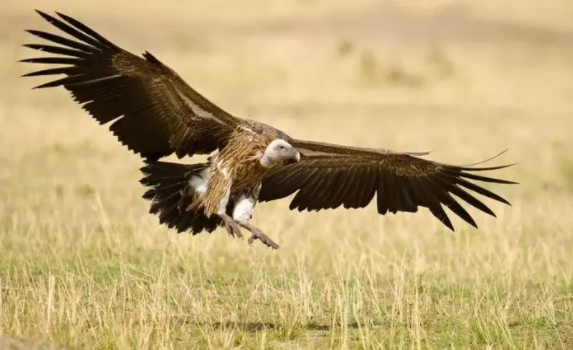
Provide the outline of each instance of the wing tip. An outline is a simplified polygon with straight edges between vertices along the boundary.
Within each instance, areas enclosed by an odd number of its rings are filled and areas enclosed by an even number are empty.
[[[55,11],[55,12],[58,16],[64,20],[68,21],[70,20],[74,20],[73,18],[59,11]]]
[[[50,15],[44,12],[37,9],[33,10],[38,14],[45,20],[48,22],[53,24],[54,21],[57,21],[57,19]]]
[[[453,233],[457,232],[456,231],[455,228],[451,222],[445,223],[446,222],[441,222]]]
[[[470,168],[475,166],[478,165],[486,163],[498,158],[509,151],[510,149],[511,148],[507,148],[498,153],[497,154],[486,159],[478,162],[459,166],[462,167],[466,167]],[[518,164],[518,162],[510,164],[494,167],[487,167],[482,169],[487,170],[489,170],[489,168],[493,168],[491,170],[501,169],[513,166]]]

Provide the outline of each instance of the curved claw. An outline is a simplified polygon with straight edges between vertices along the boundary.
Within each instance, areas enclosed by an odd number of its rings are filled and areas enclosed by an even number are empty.
[[[243,237],[239,227],[233,222],[225,222],[225,227],[231,237],[237,237],[242,239]]]
[[[280,247],[276,243],[260,230],[254,230],[253,229],[252,234],[248,240],[249,245],[253,245],[252,244],[256,238],[257,239],[259,240],[264,244],[272,249],[277,249]]]
[[[229,236],[234,237],[243,238],[243,235],[239,227],[235,221],[230,217],[227,215],[219,215],[222,219]]]
[[[240,221],[236,221],[240,226],[250,231],[251,235],[247,242],[251,246],[256,239],[260,240],[264,244],[272,249],[278,249],[279,245],[277,244],[258,228],[248,222]]]

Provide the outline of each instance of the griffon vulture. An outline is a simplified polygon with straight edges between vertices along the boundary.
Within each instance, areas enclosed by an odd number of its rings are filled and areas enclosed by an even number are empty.
[[[101,124],[111,123],[110,129],[120,142],[144,159],[142,184],[150,187],[143,197],[152,201],[150,212],[158,215],[161,223],[180,232],[189,230],[194,234],[224,226],[230,235],[242,237],[241,227],[251,232],[249,244],[258,239],[267,246],[277,249],[278,245],[250,222],[256,202],[276,200],[295,194],[289,209],[308,210],[366,207],[376,196],[377,213],[417,212],[419,207],[425,207],[449,229],[455,230],[443,207],[448,208],[472,226],[478,227],[470,215],[457,201],[461,200],[493,217],[495,213],[471,192],[508,204],[505,199],[473,182],[508,184],[512,182],[476,174],[480,172],[505,168],[510,165],[485,167],[450,165],[418,158],[426,153],[408,153],[299,140],[263,123],[235,117],[214,104],[184,82],[177,73],[147,51],[140,57],[124,50],[74,18],[58,13],[58,18],[38,11],[39,15],[69,37],[36,30],[27,30],[32,35],[50,42],[23,46],[56,55],[39,58],[29,58],[21,61],[58,66],[29,73],[23,76],[64,76],[35,88],[64,87],[83,108]],[[210,154],[207,162],[199,164],[181,164],[158,160],[174,153],[179,157]]]

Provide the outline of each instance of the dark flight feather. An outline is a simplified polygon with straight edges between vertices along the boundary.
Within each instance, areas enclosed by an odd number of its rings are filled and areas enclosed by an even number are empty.
[[[276,200],[297,193],[290,205],[290,209],[307,210],[315,210],[336,208],[342,205],[346,208],[361,208],[367,206],[377,193],[376,202],[378,213],[416,212],[419,207],[425,207],[448,228],[454,230],[453,225],[444,209],[447,208],[470,225],[477,227],[475,220],[456,198],[490,215],[496,216],[491,209],[471,194],[473,192],[509,205],[509,201],[476,183],[516,184],[514,182],[471,173],[502,169],[512,165],[485,167],[458,166],[443,164],[419,158],[416,154],[400,153],[384,150],[374,150],[366,148],[348,147],[309,141],[293,140],[292,144],[303,154],[299,163],[274,169],[264,178],[259,200],[264,201]],[[312,191],[306,186],[313,183]],[[318,168],[324,170],[319,172],[314,170]]]
[[[42,88],[62,86],[69,91],[77,102],[97,120],[103,124],[114,121],[110,129],[124,145],[145,158],[152,160],[175,153],[180,156],[209,153],[217,149],[222,141],[236,128],[240,121],[213,104],[189,86],[173,71],[147,51],[141,58],[120,48],[82,23],[66,15],[58,14],[61,19],[36,11],[47,21],[73,39],[35,30],[28,30],[31,34],[61,46],[42,44],[25,44],[27,48],[55,54],[57,56],[22,59],[24,63],[59,65],[65,66],[28,73],[24,76],[55,76],[63,73],[64,77],[36,86]]]

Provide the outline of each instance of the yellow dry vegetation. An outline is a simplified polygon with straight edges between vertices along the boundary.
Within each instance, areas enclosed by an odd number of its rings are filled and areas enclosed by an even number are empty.
[[[569,349],[573,347],[573,61],[573,2],[568,0],[530,1],[427,0],[404,6],[396,1],[255,0],[241,1],[121,1],[73,2],[61,0],[29,1],[3,0],[0,5],[0,334],[79,349],[296,348],[470,348]],[[173,233],[148,214],[138,169],[143,164],[78,107],[63,90],[29,90],[45,80],[18,77],[32,69],[16,61],[36,54],[20,46],[36,40],[22,29],[51,29],[35,12],[34,8],[73,15],[135,54],[148,50],[179,73],[186,81],[229,112],[269,123],[299,138],[408,151],[432,150],[431,159],[459,164],[472,163],[511,149],[492,164],[520,162],[517,166],[495,173],[522,185],[491,187],[512,202],[512,208],[489,201],[498,219],[470,210],[480,227],[477,231],[455,218],[456,233],[450,233],[425,209],[416,214],[378,216],[374,206],[362,210],[301,213],[288,211],[288,201],[259,205],[253,221],[282,246],[278,252],[229,238],[223,230],[196,236]]]

